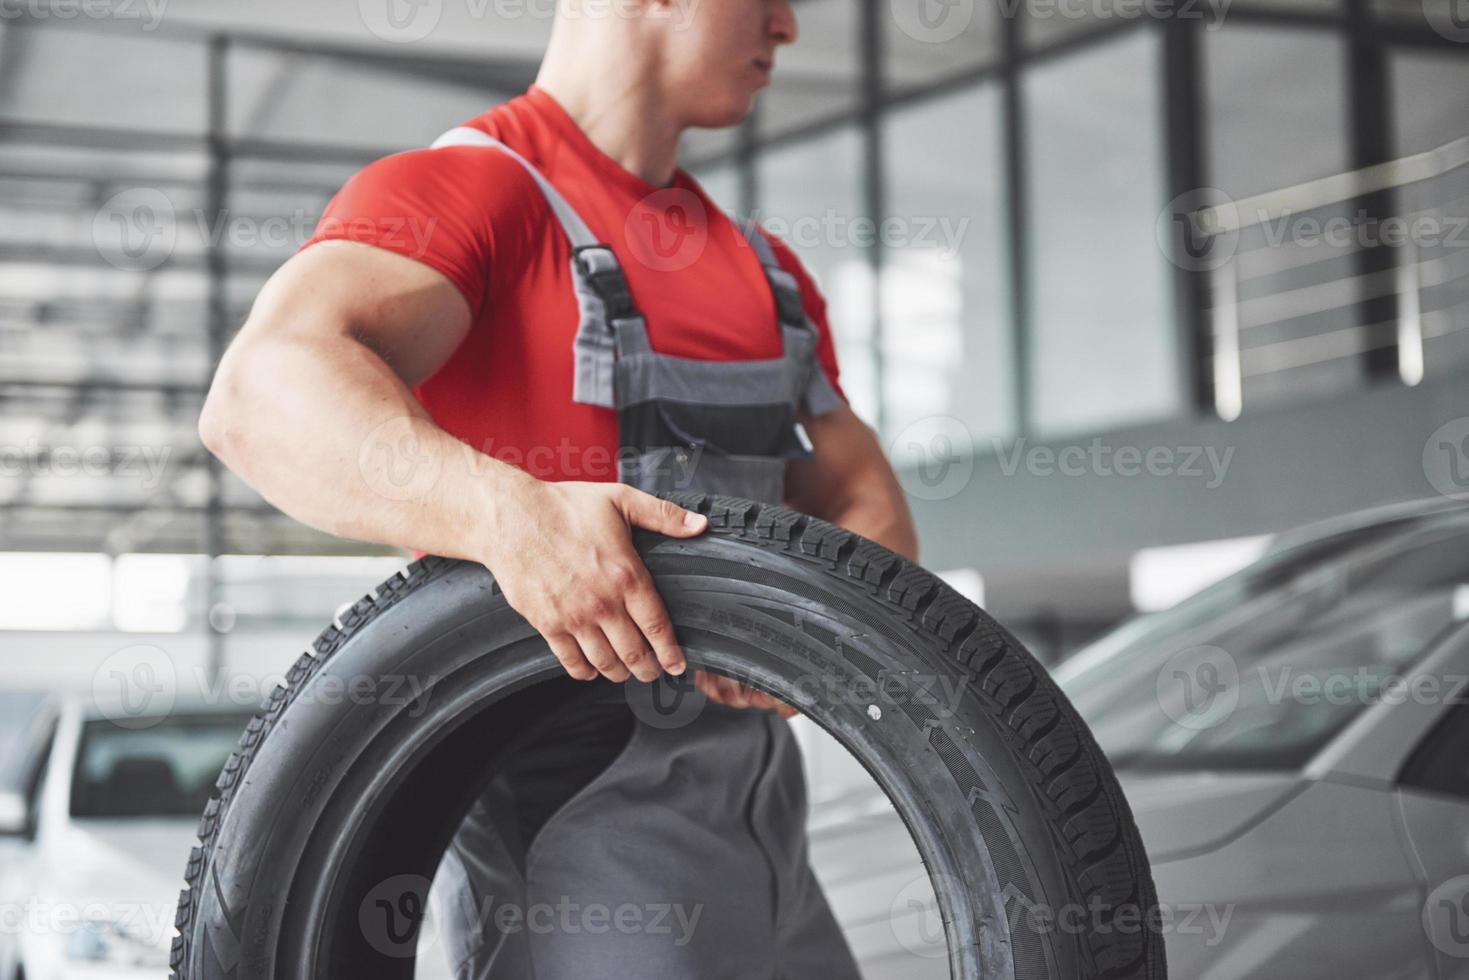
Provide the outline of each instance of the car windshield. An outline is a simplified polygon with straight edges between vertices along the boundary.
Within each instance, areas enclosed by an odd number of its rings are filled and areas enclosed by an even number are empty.
[[[71,813],[73,817],[197,817],[206,806],[218,776],[251,716],[238,714],[172,715],[146,727],[122,727],[108,720],[89,721],[84,725],[73,783]]]
[[[1059,668],[1058,678],[1117,768],[1155,770],[1275,770],[1300,768],[1366,707],[1384,698],[1441,698],[1453,693],[1454,678],[1422,679],[1405,687],[1415,663],[1469,615],[1469,513],[1461,512],[1358,531],[1276,553],[1166,612],[1132,621]]]

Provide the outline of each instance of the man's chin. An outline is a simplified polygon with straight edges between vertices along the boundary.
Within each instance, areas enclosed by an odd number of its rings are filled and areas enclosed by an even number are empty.
[[[716,129],[728,128],[740,125],[750,116],[754,107],[754,98],[752,94],[742,100],[735,100],[725,105],[703,105],[688,124],[695,128]]]

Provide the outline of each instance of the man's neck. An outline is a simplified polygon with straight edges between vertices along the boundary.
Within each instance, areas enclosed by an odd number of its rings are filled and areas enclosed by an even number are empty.
[[[588,138],[599,150],[626,170],[655,186],[662,187],[671,184],[676,167],[681,126],[672,120],[652,79],[642,80],[624,70],[599,75],[593,64],[577,63],[575,52],[549,53],[536,80],[536,86],[553,97]]]

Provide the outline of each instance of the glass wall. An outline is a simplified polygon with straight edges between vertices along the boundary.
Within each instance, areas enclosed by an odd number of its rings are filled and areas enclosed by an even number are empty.
[[[919,418],[952,414],[965,424],[983,452],[996,438],[1066,436],[1223,409],[1200,401],[1221,376],[1216,314],[1231,308],[1240,398],[1253,409],[1361,385],[1395,355],[1393,298],[1362,290],[1380,255],[1321,239],[1269,241],[1263,222],[1244,229],[1228,255],[1228,281],[1173,266],[1159,231],[1166,203],[1188,187],[1243,200],[1358,168],[1352,133],[1384,133],[1388,155],[1414,153],[1469,133],[1469,44],[1454,44],[1417,0],[1372,0],[1360,16],[1383,18],[1367,34],[1385,63],[1389,94],[1383,117],[1352,99],[1374,73],[1373,56],[1351,60],[1353,20],[1340,0],[1278,0],[1190,6],[1196,21],[1177,30],[1138,5],[1035,0],[996,4],[881,1],[865,22],[862,4],[814,0],[796,5],[803,43],[780,52],[780,68],[750,128],[759,211],[782,226],[829,296],[847,387],[861,414],[880,423],[887,442]],[[1457,369],[1452,313],[1467,298],[1428,269],[1422,289],[1427,374]],[[1311,222],[1356,221],[1359,201],[1335,202],[1310,208]],[[736,139],[726,153],[700,162],[734,162]]]
[[[761,135],[768,137],[792,132],[856,109],[860,98],[861,49],[858,39],[858,5],[848,0],[807,0],[796,5],[800,43],[779,49],[776,55],[777,66],[770,89],[762,97],[757,123]]]
[[[1395,131],[1395,153],[1402,155],[1419,153],[1469,135],[1469,59],[1454,51],[1415,49],[1394,49],[1390,54],[1390,90]]]
[[[941,4],[926,0],[890,0],[891,16],[883,19],[884,67],[888,86],[895,91],[909,89],[999,63],[1001,56],[1001,3],[963,2]]]
[[[1349,53],[1345,31],[1228,23],[1203,38],[1205,97],[1210,121],[1208,183],[1241,204],[1246,226],[1227,272],[1232,277],[1220,300],[1239,299],[1228,322],[1239,347],[1238,385],[1244,405],[1258,407],[1329,395],[1361,384],[1367,374],[1363,351],[1392,338],[1357,324],[1362,283],[1353,278],[1359,250],[1354,241],[1316,233],[1318,227],[1343,225],[1355,219],[1357,201],[1320,204],[1296,194],[1279,215],[1252,197],[1354,169],[1350,143]]]
[[[1032,320],[1030,339],[1030,410],[1036,432],[1049,435],[1095,430],[1172,415],[1183,409],[1177,365],[1177,337],[1166,261],[1156,242],[1154,226],[1165,201],[1163,126],[1161,116],[1161,45],[1158,33],[1139,30],[1027,70],[1021,87],[1026,123],[1026,231],[1030,249],[1027,288]]]
[[[862,138],[856,126],[845,126],[811,139],[774,148],[762,154],[757,163],[758,204],[755,214],[767,229],[794,248],[826,297],[827,311],[840,359],[843,388],[857,413],[872,422],[879,417],[877,364],[874,337],[876,303],[872,258],[875,223],[863,195]]]
[[[1348,141],[1347,48],[1340,32],[1230,23],[1203,35],[1204,86],[1209,118],[1208,183],[1238,199],[1351,169]]]
[[[1412,215],[1423,231],[1406,246],[1410,253],[1402,266],[1416,292],[1416,310],[1421,337],[1424,377],[1435,377],[1462,370],[1469,361],[1469,229],[1469,169],[1462,168],[1404,190],[1398,204],[1404,214]],[[1389,56],[1395,153],[1421,154],[1469,137],[1469,60],[1454,52],[1417,49],[1394,49]]]
[[[895,109],[883,127],[887,183],[881,300],[884,426],[891,437],[925,416],[948,415],[962,420],[980,444],[1015,434],[1011,295],[1009,279],[1001,90],[997,82],[984,82],[952,94]]]

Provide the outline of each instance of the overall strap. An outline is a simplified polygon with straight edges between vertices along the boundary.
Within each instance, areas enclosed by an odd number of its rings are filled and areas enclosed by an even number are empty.
[[[520,154],[502,142],[481,130],[470,127],[457,127],[437,139],[432,145],[432,150],[455,146],[480,146],[499,150],[521,165],[535,180],[564,230],[574,249],[599,245],[598,241],[580,216],[543,174]]]
[[[824,415],[845,404],[817,362],[815,355],[817,332],[806,313],[798,282],[795,277],[781,266],[772,246],[755,221],[736,218],[735,223],[759,259],[772,292],[784,342],[786,359],[798,362],[796,367],[805,377],[800,386],[803,401],[812,415]]]
[[[754,221],[749,219],[737,219],[735,223],[757,255],[774,296],[778,319],[783,328],[814,331],[806,316],[797,280],[781,266],[770,243]]]
[[[617,353],[647,348],[646,325],[635,304],[622,269],[611,247],[599,241],[568,201],[537,168],[512,148],[481,130],[470,127],[458,127],[446,133],[433,143],[431,149],[459,146],[477,146],[498,150],[517,162],[532,176],[569,240],[572,248],[572,275],[581,318],[574,344],[573,400],[579,403],[614,408],[614,366]]]

